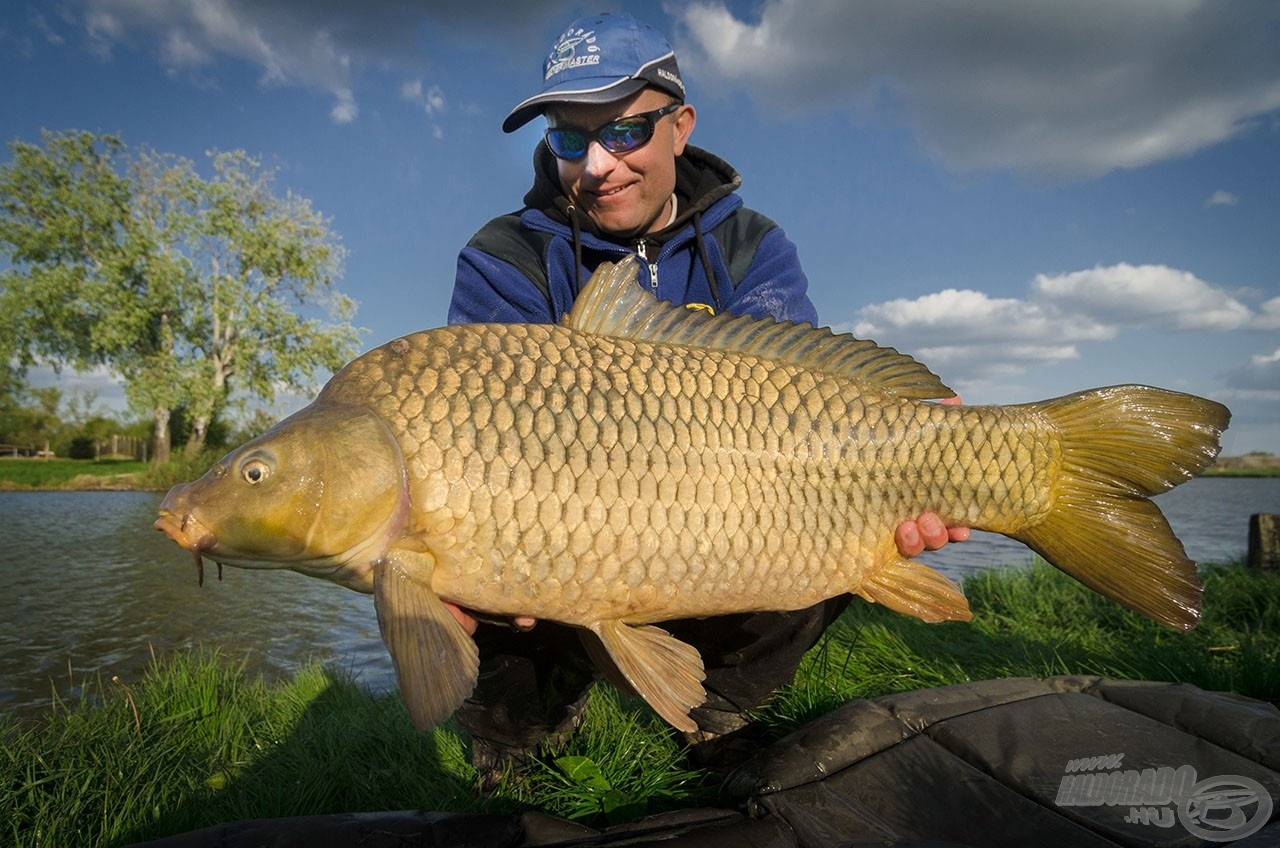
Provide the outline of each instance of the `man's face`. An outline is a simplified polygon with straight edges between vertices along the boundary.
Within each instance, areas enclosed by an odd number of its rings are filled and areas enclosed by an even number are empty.
[[[574,161],[557,160],[559,179],[568,198],[604,232],[622,238],[636,237],[662,228],[666,224],[676,180],[675,160],[683,151],[696,120],[692,106],[685,105],[673,113],[662,117],[656,122],[653,136],[644,146],[622,153],[611,153],[594,141],[589,144],[586,156]],[[629,99],[601,105],[562,104],[547,112],[549,126],[592,130],[614,119],[659,109],[672,102],[671,96],[658,90],[646,89]]]

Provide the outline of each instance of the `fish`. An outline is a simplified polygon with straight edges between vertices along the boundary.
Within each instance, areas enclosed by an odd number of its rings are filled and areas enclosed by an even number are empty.
[[[1014,538],[1087,586],[1167,626],[1187,630],[1197,624],[1202,601],[1197,569],[1151,497],[1197,475],[1215,459],[1231,413],[1216,401],[1154,387],[1121,384],[1020,405],[956,405],[936,402],[955,395],[926,365],[892,348],[815,326],[688,309],[657,299],[637,282],[636,263],[601,265],[560,324],[457,324],[399,337],[352,360],[325,384],[312,403],[219,460],[200,478],[169,490],[154,524],[203,564],[287,568],[373,595],[379,627],[412,721],[424,730],[446,721],[474,690],[478,649],[450,606],[498,620],[527,617],[572,625],[607,679],[644,700],[673,728],[695,730],[690,711],[705,699],[703,662],[696,649],[661,628],[664,621],[757,611],[801,609],[846,592],[931,623],[972,618],[962,589],[927,564],[901,555],[893,539],[896,525],[921,513]]]

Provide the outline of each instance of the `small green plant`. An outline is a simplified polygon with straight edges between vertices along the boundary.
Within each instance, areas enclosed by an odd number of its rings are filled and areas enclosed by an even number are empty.
[[[665,810],[685,806],[714,794],[707,773],[689,768],[685,761],[683,742],[655,715],[636,700],[623,696],[610,687],[597,686],[591,694],[584,723],[562,748],[549,754],[525,785],[525,799],[529,804],[571,820],[594,825],[613,825]]]

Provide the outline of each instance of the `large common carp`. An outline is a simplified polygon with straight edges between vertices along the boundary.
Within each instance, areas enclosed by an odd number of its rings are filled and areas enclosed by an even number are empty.
[[[313,403],[220,460],[204,477],[169,491],[155,525],[197,556],[232,565],[286,567],[374,594],[379,623],[412,718],[422,728],[444,721],[473,690],[478,667],[476,646],[445,602],[493,616],[529,616],[576,625],[610,678],[638,693],[672,726],[694,729],[688,712],[704,700],[699,653],[654,625],[665,620],[750,611],[798,609],[846,591],[931,622],[971,617],[957,586],[924,564],[902,558],[892,538],[897,524],[928,509],[951,523],[1002,533],[1023,542],[1084,584],[1162,623],[1189,630],[1198,620],[1201,593],[1195,567],[1149,497],[1194,476],[1213,460],[1230,413],[1214,401],[1153,388],[1123,385],[1017,406],[948,406],[927,401],[953,394],[925,366],[889,348],[810,327],[693,311],[658,301],[636,284],[632,262],[598,270],[562,325],[458,325],[412,334],[367,352],[330,379]]]

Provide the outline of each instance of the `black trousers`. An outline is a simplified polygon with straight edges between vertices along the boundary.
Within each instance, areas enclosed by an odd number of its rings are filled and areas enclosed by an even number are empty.
[[[522,760],[544,740],[561,738],[574,729],[591,685],[597,677],[575,628],[543,620],[526,633],[482,623],[474,636],[480,650],[480,673],[476,690],[456,715],[461,726],[473,736],[473,758],[476,740],[491,752]],[[707,701],[691,713],[701,729],[718,735],[743,726],[742,713],[760,705],[779,687],[791,681],[805,652],[817,642],[826,628],[848,606],[850,595],[842,595],[799,611],[738,614],[711,618],[669,621],[658,625],[699,650],[705,664]]]

